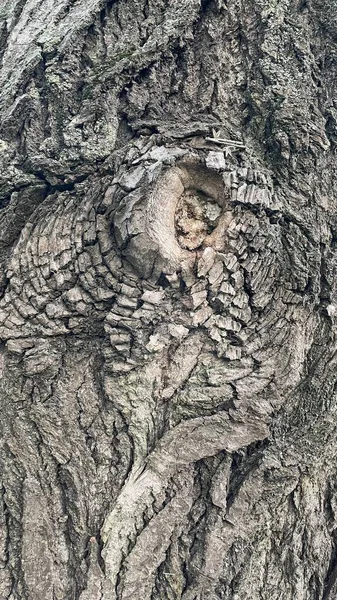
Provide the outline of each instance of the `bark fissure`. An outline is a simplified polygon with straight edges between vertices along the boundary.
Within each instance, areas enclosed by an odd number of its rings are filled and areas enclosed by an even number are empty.
[[[336,343],[335,90],[337,2],[323,3],[202,0],[157,1],[63,0],[55,4],[45,0],[15,1],[0,7],[0,513],[0,597],[9,600],[277,600],[327,600],[336,596]]]

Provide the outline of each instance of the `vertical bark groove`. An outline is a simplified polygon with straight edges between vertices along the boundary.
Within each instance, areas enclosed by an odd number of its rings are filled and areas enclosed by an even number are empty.
[[[336,135],[336,2],[269,1],[183,0],[168,2],[105,0],[76,1],[17,0],[0,7],[0,581],[1,600],[329,600],[336,596],[336,324],[337,306],[336,281],[335,155]]]

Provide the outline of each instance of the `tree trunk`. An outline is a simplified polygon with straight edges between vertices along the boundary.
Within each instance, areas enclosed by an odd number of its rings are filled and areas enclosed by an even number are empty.
[[[307,0],[127,0],[6,0],[0,8],[0,286],[1,435],[0,440],[0,600],[329,600],[337,597],[336,354],[336,143],[337,1]]]

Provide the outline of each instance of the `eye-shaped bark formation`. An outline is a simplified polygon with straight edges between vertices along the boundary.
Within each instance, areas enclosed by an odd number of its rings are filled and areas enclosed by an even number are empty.
[[[225,162],[213,151],[205,156],[189,149],[153,147],[150,154],[138,154],[134,168],[123,163],[114,175],[99,180],[96,175],[74,186],[74,190],[51,195],[33,212],[12,252],[7,271],[8,286],[0,303],[0,337],[6,344],[7,371],[28,379],[43,405],[39,413],[40,433],[47,444],[49,420],[61,418],[49,405],[60,389],[72,399],[75,385],[77,402],[93,402],[93,414],[106,413],[102,403],[106,398],[113,408],[113,422],[126,425],[127,435],[117,434],[123,458],[117,468],[117,481],[103,469],[97,485],[108,485],[100,503],[113,493],[116,497],[102,528],[103,558],[105,562],[104,599],[150,598],[159,563],[169,548],[174,531],[180,531],[191,509],[189,497],[193,483],[189,466],[223,452],[231,453],[267,438],[272,414],[281,407],[288,391],[293,390],[300,376],[302,361],[311,342],[313,315],[308,297],[305,304],[301,292],[308,284],[297,253],[298,270],[287,271],[280,203],[267,176],[251,168],[238,168],[234,161]],[[93,460],[84,440],[92,437],[100,445],[92,419],[80,417],[80,434],[77,458],[72,459],[71,445],[62,444],[51,461],[74,462],[72,468],[64,467],[64,477],[75,477],[77,460]],[[81,341],[96,340],[97,350],[79,352],[86,371],[70,383],[71,357]],[[166,508],[165,499],[176,476],[178,486]],[[74,427],[65,412],[58,431]],[[35,494],[34,485],[26,488],[28,506]],[[111,434],[107,434],[101,443],[110,445]],[[301,230],[292,223],[295,234],[301,236]],[[221,167],[209,166],[216,158]],[[99,375],[91,371],[100,363]],[[104,339],[101,355],[98,340]],[[144,525],[145,513],[151,521]],[[107,455],[114,456],[113,445]]]
[[[293,282],[297,270],[287,273],[279,202],[270,181],[261,173],[228,161],[217,168],[208,165],[216,158],[214,150],[205,158],[191,150],[152,148],[150,156],[139,154],[135,168],[121,166],[113,178],[107,176],[100,182],[96,176],[70,190],[48,197],[30,217],[14,248],[7,269],[8,286],[1,301],[1,339],[6,342],[7,356],[17,357],[10,368],[32,381],[44,406],[40,418],[41,436],[47,441],[50,410],[48,403],[58,390],[66,389],[70,398],[73,393],[68,377],[72,367],[62,366],[68,347],[72,355],[80,340],[105,338],[101,357],[93,351],[90,365],[102,360],[99,377],[104,395],[116,412],[113,418],[128,427],[121,446],[125,459],[118,467],[119,482],[125,481],[125,461],[130,461],[127,481],[118,487],[110,474],[105,495],[114,492],[116,499],[102,529],[105,569],[103,599],[150,598],[159,562],[167,551],[174,531],[182,525],[192,507],[188,498],[193,484],[188,466],[224,451],[230,453],[268,437],[271,414],[282,406],[287,390],[293,389],[300,376],[301,359],[310,343],[313,318],[308,301],[305,306],[300,292],[307,284],[302,270],[298,271],[298,292]],[[89,391],[88,402],[100,403],[89,371],[77,386]],[[179,472],[177,490],[164,512],[164,503],[172,482]],[[66,445],[54,455],[61,462],[70,460],[71,447]],[[85,437],[96,436],[90,422],[84,418]],[[78,450],[90,462],[90,451],[84,450],[83,439]],[[71,425],[66,414],[60,432]],[[146,582],[138,587],[146,563]],[[144,514],[152,515],[148,526],[144,526]],[[126,571],[123,583],[118,584],[120,573]],[[27,487],[27,504],[33,491]],[[81,362],[88,365],[85,350]],[[100,487],[107,476],[103,469]],[[152,508],[153,496],[159,507]],[[163,525],[167,511],[170,521]]]
[[[320,3],[252,1],[143,0],[87,1],[14,0],[0,5],[0,518],[0,598],[6,600],[297,600],[327,600],[336,596],[336,340],[337,288],[335,178],[336,115],[334,105],[336,38],[333,34],[334,1],[329,3],[329,27]]]
[[[140,276],[147,278],[151,275],[152,279],[159,276],[161,271],[173,272],[180,268],[183,263],[190,264],[194,257],[187,251],[195,251],[201,246],[216,225],[224,205],[224,184],[219,173],[208,168],[194,155],[189,162],[185,161],[174,167],[167,169],[152,183],[153,175],[144,176],[143,189],[133,191],[124,201],[120,202],[120,194],[116,195],[116,209],[112,211],[114,232],[118,245]],[[146,172],[139,167],[129,175],[130,182],[122,180],[121,186],[133,186],[132,179],[136,180]],[[130,215],[131,207],[135,210]]]

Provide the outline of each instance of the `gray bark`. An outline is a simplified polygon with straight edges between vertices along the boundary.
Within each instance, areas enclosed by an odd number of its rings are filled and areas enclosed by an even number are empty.
[[[326,600],[337,596],[336,357],[336,156],[336,1],[304,0],[171,0],[6,0],[0,8],[0,372],[0,599],[11,600]]]

